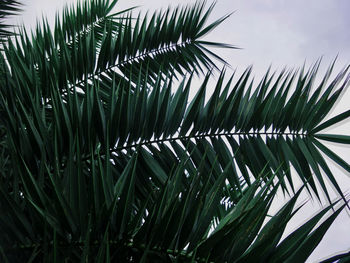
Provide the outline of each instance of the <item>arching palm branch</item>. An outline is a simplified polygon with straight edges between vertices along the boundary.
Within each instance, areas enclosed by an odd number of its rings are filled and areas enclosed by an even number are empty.
[[[223,69],[210,98],[206,101],[211,73],[206,75],[194,98],[189,98],[192,75],[213,70],[219,59],[208,47],[234,47],[229,45],[204,41],[202,37],[222,22],[225,17],[210,24],[205,23],[213,7],[206,9],[202,3],[156,13],[149,19],[123,12],[112,13],[118,1],[94,0],[64,10],[52,30],[45,21],[30,37],[25,30],[13,41],[8,42],[2,55],[1,82],[0,98],[2,134],[0,205],[5,213],[0,216],[0,249],[3,261],[20,262],[29,260],[99,262],[251,262],[258,258],[265,262],[302,262],[309,256],[345,204],[346,199],[323,156],[331,158],[349,172],[350,166],[323,144],[324,140],[345,144],[350,142],[349,136],[326,134],[325,129],[349,117],[349,111],[325,121],[326,117],[348,84],[348,68],[344,69],[329,83],[332,65],[319,85],[314,85],[319,63],[306,72],[283,72],[275,76],[268,73],[257,86],[250,80],[251,70],[247,69],[236,81],[233,75],[227,82]],[[281,241],[286,225],[297,211],[296,202],[303,188],[298,191],[290,171],[292,165],[305,185],[305,189],[318,195],[317,182],[331,204]],[[264,225],[271,203],[280,187],[293,197]],[[329,179],[342,200],[331,202],[323,177]],[[326,213],[332,209],[336,212],[326,217]],[[323,217],[327,218],[316,228]]]

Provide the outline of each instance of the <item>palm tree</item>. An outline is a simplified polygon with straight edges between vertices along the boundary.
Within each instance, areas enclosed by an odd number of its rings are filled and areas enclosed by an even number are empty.
[[[311,69],[273,74],[267,73],[257,86],[252,81],[250,67],[237,79],[233,76],[226,77],[225,61],[211,51],[211,47],[236,48],[230,45],[205,41],[201,38],[220,24],[226,16],[208,25],[207,20],[214,5],[207,8],[203,3],[156,12],[150,16],[134,16],[127,10],[113,13],[118,0],[91,0],[64,9],[52,29],[45,20],[30,34],[23,29],[16,38],[7,42],[1,55],[0,87],[1,139],[0,230],[1,262],[298,262],[305,262],[347,202],[324,157],[329,157],[348,172],[350,166],[321,142],[328,141],[349,145],[350,136],[327,134],[324,130],[349,117],[350,110],[324,121],[349,81],[348,68],[342,69],[331,82],[332,64],[319,85],[314,84],[319,66],[319,61]],[[281,239],[287,224],[298,211],[297,200],[302,191],[307,191],[319,198],[320,191],[327,195],[329,204],[288,236]],[[269,209],[279,189],[291,199],[274,215],[269,215]],[[194,97],[189,99],[192,78],[197,75],[204,78]],[[333,203],[325,184],[326,177],[341,197]],[[212,87],[209,81],[214,70],[220,73],[209,100],[205,95]],[[290,167],[295,169],[304,186],[297,190]],[[328,261],[349,259],[349,254],[339,254]]]

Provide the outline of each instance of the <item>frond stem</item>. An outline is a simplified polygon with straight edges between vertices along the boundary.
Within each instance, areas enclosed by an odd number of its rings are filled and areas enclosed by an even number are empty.
[[[307,134],[295,132],[220,132],[222,133],[217,133],[201,134],[184,136],[172,137],[162,139],[148,140],[142,141],[142,142],[129,145],[122,146],[116,147],[112,150],[112,152],[116,152],[133,148],[135,148],[146,145],[155,144],[174,141],[181,140],[199,139],[209,137],[218,137],[227,136],[225,137],[234,136],[255,136],[259,135],[272,136],[298,136],[305,137],[309,135]]]
[[[107,67],[103,70],[98,72],[93,73],[85,79],[79,81],[75,83],[72,87],[76,87],[80,88],[81,86],[80,85],[84,83],[86,83],[87,80],[91,80],[96,79],[104,73],[114,69],[115,68],[120,67],[137,60],[142,59],[149,56],[154,55],[160,52],[172,50],[172,49],[180,47],[184,47],[185,45],[189,45],[194,44],[194,40],[188,40],[170,45],[160,48],[156,48],[146,52],[144,52],[136,56],[133,56],[127,59],[116,64],[111,65]]]

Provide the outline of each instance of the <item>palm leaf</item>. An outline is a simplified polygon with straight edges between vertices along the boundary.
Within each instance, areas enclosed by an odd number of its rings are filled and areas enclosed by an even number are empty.
[[[250,67],[237,79],[233,76],[226,82],[226,69],[221,71],[210,97],[206,97],[211,86],[210,79],[218,57],[206,48],[231,46],[203,41],[202,37],[222,22],[226,17],[207,25],[213,5],[206,9],[202,4],[156,12],[148,18],[123,12],[111,13],[117,1],[96,0],[65,9],[52,31],[45,21],[30,36],[24,29],[15,40],[9,40],[1,57],[0,95],[1,167],[0,206],[5,212],[0,217],[0,227],[4,234],[0,239],[0,249],[3,261],[97,261],[101,262],[120,261],[247,262],[257,257],[265,261],[303,261],[310,255],[343,207],[332,202],[325,181],[329,180],[342,199],[347,201],[323,156],[329,157],[346,170],[350,170],[347,163],[323,144],[322,140],[345,144],[350,142],[348,135],[327,134],[326,129],[349,117],[348,111],[327,120],[327,116],[348,84],[348,69],[341,70],[333,80],[329,82],[334,65],[327,71],[319,84],[315,84],[320,61],[309,69],[271,74],[269,70],[257,86],[251,79],[252,71]],[[284,239],[280,239],[288,223],[299,208],[294,208],[302,189],[298,190],[291,172],[292,165],[308,191],[319,196],[318,183],[331,204]],[[292,198],[265,224],[271,203],[280,188]],[[208,71],[194,98],[190,98],[193,75]],[[319,227],[315,227],[330,209],[336,210]]]
[[[6,19],[11,16],[16,15],[21,11],[21,4],[19,1],[11,0],[1,0],[0,3],[0,44],[4,44],[2,43],[7,40],[8,37],[13,35],[14,31],[12,30],[14,26],[7,23]]]
[[[109,14],[117,1],[104,1],[100,0],[78,5],[77,8],[65,9],[62,20],[57,19],[54,33],[45,21],[38,27],[31,39],[25,31],[21,33],[15,44],[10,43],[5,53],[11,68],[26,68],[25,71],[36,71],[35,77],[40,79],[45,96],[47,96],[47,90],[58,82],[59,88],[65,91],[77,88],[78,90],[86,92],[86,82],[93,80],[100,82],[101,94],[109,94],[109,88],[113,82],[128,81],[137,82],[139,77],[152,83],[156,80],[159,73],[165,76],[171,72],[181,73],[209,69],[216,66],[205,46],[224,47],[232,46],[216,43],[200,42],[200,37],[220,24],[225,18],[220,19],[208,25],[205,23],[213,7],[212,5],[206,11],[203,4],[198,3],[193,6],[160,12],[155,12],[148,21],[147,17],[133,18],[130,14],[123,17],[124,12]],[[13,78],[22,78],[23,71],[19,71],[17,75],[14,71]]]
[[[115,145],[113,151],[118,156],[123,150],[132,149],[139,146],[147,147],[156,156],[152,145],[174,148],[170,144],[178,143],[185,149],[191,150],[192,139],[201,150],[199,156],[204,154],[204,149],[211,148],[214,156],[219,154],[220,167],[225,167],[227,163],[221,158],[223,145],[230,146],[225,152],[235,157],[240,171],[249,184],[249,177],[243,165],[239,165],[240,161],[247,166],[256,178],[266,164],[283,179],[286,173],[289,184],[294,187],[293,181],[289,172],[289,164],[293,165],[302,181],[308,182],[314,192],[318,194],[315,183],[317,181],[321,184],[322,190],[328,194],[321,172],[320,167],[336,189],[338,193],[342,195],[340,188],[319,150],[325,152],[331,159],[338,158],[337,162],[346,168],[346,163],[331,153],[328,148],[321,148],[319,139],[345,144],[349,143],[348,136],[315,134],[315,127],[319,126],[330,111],[341,93],[348,84],[346,77],[347,70],[341,71],[332,83],[328,84],[324,82],[313,91],[313,81],[316,77],[317,64],[307,74],[300,73],[294,89],[293,82],[296,78],[296,74],[281,74],[273,84],[267,74],[252,94],[248,94],[252,84],[248,82],[249,70],[244,73],[233,87],[232,91],[228,93],[229,86],[223,84],[224,72],[220,78],[210,100],[205,104],[205,96],[208,85],[208,75],[196,95],[191,101],[187,101],[190,81],[183,81],[179,88],[178,93],[171,95],[167,93],[168,85],[161,88],[157,86],[150,91],[147,100],[144,95],[135,97],[134,105],[150,105],[157,108],[144,108],[145,113],[144,118],[137,115],[138,122],[133,121],[133,114],[123,105],[120,110],[126,112],[122,116],[128,116],[129,120],[127,125],[123,125],[122,137],[117,137],[111,146]],[[140,88],[136,87],[136,94],[141,94]],[[160,110],[162,105],[168,105],[164,110]],[[305,99],[297,100],[298,96],[304,96]],[[231,178],[237,182],[238,178]],[[291,107],[297,103],[297,107]]]

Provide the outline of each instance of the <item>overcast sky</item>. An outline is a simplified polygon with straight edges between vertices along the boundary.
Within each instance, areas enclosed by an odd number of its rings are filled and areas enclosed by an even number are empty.
[[[308,66],[323,55],[323,66],[327,67],[334,58],[339,55],[337,66],[338,69],[350,63],[350,20],[349,16],[350,6],[350,0],[218,0],[211,19],[218,18],[234,11],[233,15],[229,18],[218,28],[206,37],[210,40],[238,45],[243,50],[217,50],[217,53],[224,57],[231,65],[241,71],[248,65],[254,65],[254,75],[261,76],[271,64],[273,69],[278,70],[284,67],[291,68],[300,67],[305,61]],[[345,211],[338,218],[320,245],[309,259],[309,262],[314,262],[333,253],[340,251],[350,250],[350,218]],[[29,27],[34,25],[37,18],[44,14],[52,21],[56,10],[60,9],[65,3],[71,3],[75,0],[57,0],[53,1],[37,0],[26,0],[23,16],[17,20]],[[186,4],[196,1],[184,0],[120,0],[118,6],[119,10],[134,6],[141,6],[139,10],[144,11],[165,8],[169,5]],[[333,167],[334,174],[342,186],[343,190],[349,192],[350,188],[349,175],[342,170]],[[317,202],[313,201],[296,217],[296,221],[305,220],[305,215],[310,215],[321,208]],[[350,92],[346,92],[333,114],[349,109]],[[336,152],[340,154],[350,163],[350,147],[332,147]],[[346,124],[336,128],[337,133],[349,134],[350,125]]]

